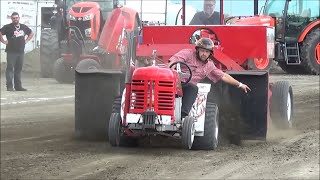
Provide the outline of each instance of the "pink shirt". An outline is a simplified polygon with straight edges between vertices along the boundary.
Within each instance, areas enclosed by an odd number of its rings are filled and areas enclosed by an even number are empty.
[[[202,80],[206,77],[207,77],[212,81],[215,83],[220,80],[221,80],[224,74],[224,72],[216,67],[213,62],[213,61],[209,60],[206,64],[197,59],[196,55],[196,51],[193,49],[184,49],[173,55],[169,60],[170,64],[177,61],[181,61],[184,62],[189,65],[190,68],[192,72],[192,78],[190,82],[193,84],[196,84]],[[181,70],[182,68],[183,72],[188,72],[187,68],[183,68],[185,67],[185,65],[181,65]]]

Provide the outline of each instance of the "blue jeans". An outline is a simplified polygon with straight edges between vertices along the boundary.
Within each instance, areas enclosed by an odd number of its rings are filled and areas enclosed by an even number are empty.
[[[196,99],[198,92],[198,87],[196,85],[189,83],[182,88],[183,92],[182,103],[181,112],[182,118],[187,117],[189,113],[192,107],[192,106]]]

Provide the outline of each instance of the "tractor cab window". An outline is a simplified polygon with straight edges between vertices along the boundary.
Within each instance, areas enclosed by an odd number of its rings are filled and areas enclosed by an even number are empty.
[[[306,1],[298,0],[292,0],[289,4],[288,11],[288,15],[290,15],[299,17],[304,18],[315,18],[319,17],[319,1],[317,0],[310,0]]]
[[[303,31],[303,29],[313,21],[319,17],[319,1],[317,0],[309,0],[305,1],[299,0],[291,0],[288,7],[287,16],[287,36],[297,38],[299,34]]]
[[[267,2],[266,0],[265,8],[263,13],[264,15],[268,15],[274,17],[282,17],[283,15],[283,13],[285,8],[286,0],[268,0]]]

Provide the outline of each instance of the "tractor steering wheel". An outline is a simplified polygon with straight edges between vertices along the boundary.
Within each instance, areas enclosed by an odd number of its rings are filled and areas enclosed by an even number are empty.
[[[169,67],[170,68],[175,67],[173,66],[177,65],[175,68],[178,73],[179,74],[181,79],[186,80],[183,82],[181,82],[181,84],[183,87],[187,85],[191,80],[192,76],[192,72],[190,67],[185,63],[183,62],[178,62],[180,61],[172,63]],[[183,72],[180,66],[181,64],[186,66],[188,70],[188,72]]]

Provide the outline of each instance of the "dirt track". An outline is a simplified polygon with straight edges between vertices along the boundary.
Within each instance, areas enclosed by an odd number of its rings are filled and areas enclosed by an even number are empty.
[[[246,142],[241,146],[226,144],[221,144],[217,151],[189,151],[183,150],[173,141],[162,139],[160,143],[145,144],[138,148],[113,148],[106,142],[99,142],[79,141],[74,138],[74,103],[73,99],[74,85],[61,85],[50,79],[44,79],[24,78],[23,81],[29,92],[5,92],[3,77],[1,84],[1,179],[127,179],[239,179],[276,179],[280,178],[291,179],[319,179],[319,76],[303,76],[273,75],[270,80],[289,80],[293,87],[294,92],[295,122],[295,129],[284,131],[277,130],[270,126],[267,142]]]

